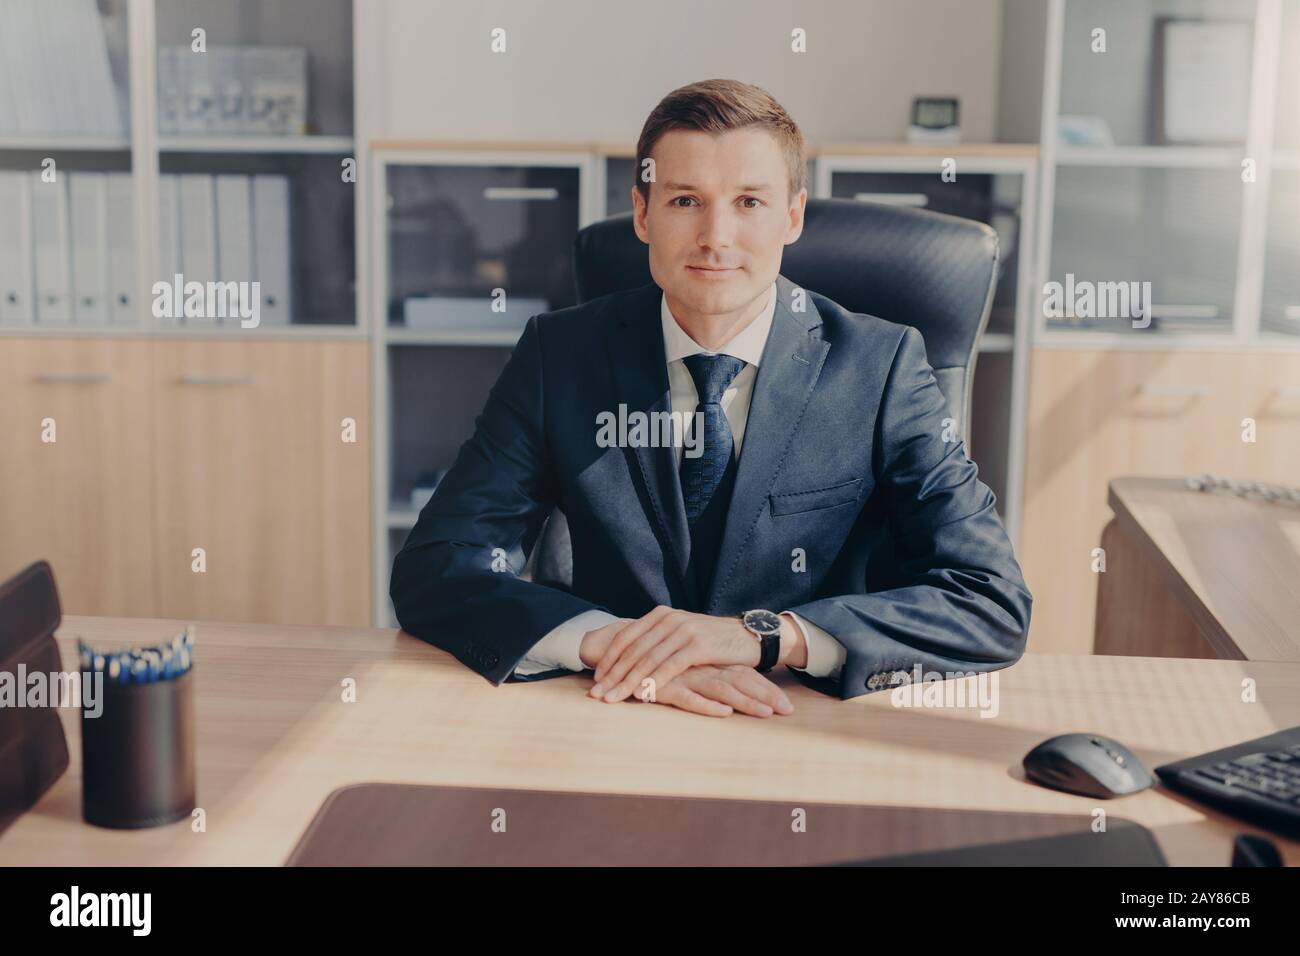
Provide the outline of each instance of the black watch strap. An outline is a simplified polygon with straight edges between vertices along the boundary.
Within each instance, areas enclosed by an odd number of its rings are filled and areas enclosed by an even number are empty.
[[[769,671],[778,663],[780,647],[780,635],[779,630],[776,634],[760,636],[761,657],[756,669],[763,674]]]

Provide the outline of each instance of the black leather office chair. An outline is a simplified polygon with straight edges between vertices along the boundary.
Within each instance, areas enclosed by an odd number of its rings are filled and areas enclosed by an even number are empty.
[[[968,436],[971,398],[978,342],[988,320],[998,272],[998,239],[994,230],[982,223],[911,208],[843,199],[809,199],[801,238],[785,249],[780,272],[798,286],[827,296],[847,309],[915,327],[922,333],[930,365],[962,437]],[[589,226],[579,232],[575,245],[575,278],[579,303],[651,282],[647,246],[636,236],[630,212]],[[558,508],[550,518],[525,572],[541,582],[567,586],[571,581],[571,548],[566,524]]]

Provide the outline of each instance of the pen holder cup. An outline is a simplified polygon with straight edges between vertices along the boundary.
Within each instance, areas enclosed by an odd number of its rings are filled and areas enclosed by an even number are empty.
[[[195,809],[196,767],[193,668],[175,678],[144,683],[123,684],[104,679],[102,691],[102,712],[95,718],[82,711],[83,816],[88,823],[105,827],[130,829],[165,825],[188,815]]]

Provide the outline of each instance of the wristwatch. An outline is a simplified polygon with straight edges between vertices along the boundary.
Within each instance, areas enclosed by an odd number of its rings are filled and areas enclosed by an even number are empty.
[[[745,612],[741,617],[742,624],[760,642],[760,661],[756,667],[759,672],[767,673],[775,666],[779,658],[781,622],[777,613],[762,609],[753,609]]]

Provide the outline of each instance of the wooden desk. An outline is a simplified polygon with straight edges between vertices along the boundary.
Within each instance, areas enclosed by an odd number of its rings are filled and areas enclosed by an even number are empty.
[[[1102,546],[1106,552],[1106,572],[1099,575],[1095,652],[1105,654],[1285,661],[1300,662],[1300,507],[1187,489],[1180,479],[1125,477],[1110,481],[1109,502],[1115,516],[1103,533]]]
[[[1045,738],[1067,731],[1095,731],[1125,741],[1149,767],[1300,724],[1300,665],[1031,654],[999,675],[999,714],[982,719],[976,710],[895,709],[887,692],[841,702],[803,687],[786,672],[779,675],[797,709],[786,718],[707,718],[633,700],[613,706],[586,697],[589,679],[577,677],[495,688],[439,650],[393,630],[198,624],[197,686],[199,804],[206,812],[206,832],[194,833],[188,820],[153,830],[117,831],[89,827],[81,818],[79,714],[63,710],[73,763],[58,784],[0,838],[0,863],[42,865],[281,864],[329,792],[347,783],[375,781],[825,802],[901,807],[985,809],[1002,815],[1032,813],[1089,815],[1096,806],[1151,828],[1172,865],[1227,865],[1234,834],[1251,828],[1166,792],[1151,790],[1120,800],[1099,801],[1043,789],[1022,781],[1022,755]],[[103,644],[169,638],[184,622],[68,617],[58,634],[65,662],[75,661],[75,635]],[[1275,837],[1289,865],[1300,864],[1300,842]],[[1258,683],[1258,703],[1241,703],[1241,680],[1248,675]],[[343,703],[341,681],[355,678],[357,702]]]

